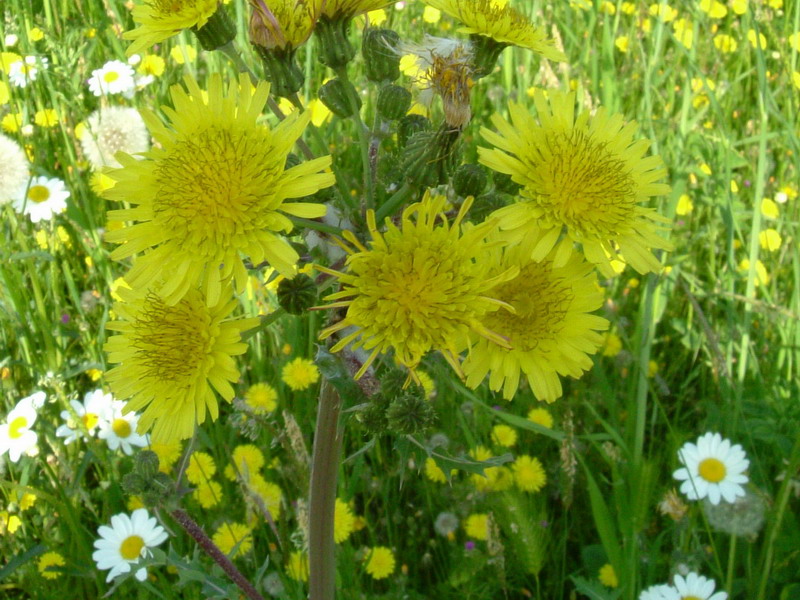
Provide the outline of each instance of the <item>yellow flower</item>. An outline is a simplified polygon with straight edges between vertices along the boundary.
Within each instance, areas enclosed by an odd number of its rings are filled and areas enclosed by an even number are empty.
[[[159,146],[142,154],[143,160],[121,153],[116,154],[123,167],[108,172],[118,183],[105,193],[107,198],[136,204],[134,208],[109,211],[108,218],[139,223],[105,235],[108,241],[123,244],[110,255],[117,261],[149,248],[154,248],[138,258],[125,278],[135,288],[163,276],[159,291],[170,306],[176,303],[194,286],[200,284],[206,293],[208,307],[218,304],[224,280],[233,275],[237,293],[243,292],[248,278],[241,254],[248,255],[254,264],[268,261],[284,275],[292,275],[299,255],[278,233],[292,231],[292,222],[285,214],[313,219],[326,213],[323,204],[284,202],[290,198],[302,198],[334,183],[334,174],[318,172],[330,165],[330,156],[318,158],[284,170],[287,156],[305,128],[311,115],[297,112],[287,117],[273,130],[257,122],[269,94],[269,84],[262,82],[254,89],[245,73],[225,92],[220,74],[210,75],[207,97],[190,75],[183,79],[188,93],[179,84],[171,88],[174,110],[166,109],[173,129],[167,128],[153,112],[141,112]]]
[[[334,526],[334,539],[337,544],[346,541],[354,530],[354,516],[348,504],[337,497],[335,501]]]
[[[616,14],[616,5],[608,0],[604,0],[601,4],[599,10],[600,12],[605,14],[612,15]]]
[[[341,19],[347,20],[357,15],[381,9],[385,6],[390,3],[390,0],[325,0],[323,8],[323,15],[327,18],[332,20]]]
[[[182,65],[182,64],[194,62],[197,56],[197,52],[194,46],[180,44],[182,45],[173,47],[170,51],[170,57],[177,63]]]
[[[778,204],[772,200],[768,198],[763,198],[761,204],[761,214],[767,218],[776,219],[779,217],[779,211]]]
[[[724,4],[716,0],[701,0],[700,5],[701,10],[707,14],[712,18],[717,19],[723,19],[727,14],[727,9]]]
[[[513,485],[513,477],[510,471],[505,467],[500,466],[498,467],[486,467],[483,474],[477,473],[473,473],[470,477],[471,482],[477,490],[482,492],[495,491],[502,491],[509,488]],[[480,445],[472,449],[468,453],[475,461],[482,462],[487,460],[493,457],[493,453],[487,448]]]
[[[252,385],[247,391],[244,398],[247,405],[255,414],[262,414],[273,411],[277,406],[277,400],[278,396],[277,392],[271,385],[262,382]]]
[[[30,493],[24,492],[19,500],[19,509],[21,513],[31,508],[35,505],[37,499],[37,495]]]
[[[160,56],[152,54],[147,54],[142,59],[137,68],[137,72],[142,75],[151,75],[159,78],[164,72],[165,68],[165,60]]]
[[[549,402],[555,401],[562,393],[559,375],[578,378],[593,365],[589,355],[602,347],[603,337],[597,332],[608,328],[608,320],[590,313],[602,307],[603,295],[599,290],[592,266],[568,248],[557,258],[555,250],[539,263],[530,260],[530,248],[519,245],[504,249],[495,248],[488,254],[494,256],[496,273],[517,266],[520,275],[494,288],[493,296],[513,307],[514,311],[501,310],[485,315],[482,320],[485,327],[508,340],[510,348],[504,348],[483,339],[476,339],[463,364],[467,387],[476,388],[489,374],[489,388],[496,391],[501,389],[505,400],[511,400],[518,390],[520,378],[524,375],[537,399]]]
[[[249,488],[258,498],[265,509],[269,511],[270,515],[274,521],[279,521],[282,508],[281,504],[283,496],[281,488],[277,484],[267,481],[260,475],[251,473],[248,483]]]
[[[688,49],[691,49],[693,44],[693,33],[694,35],[692,24],[688,19],[683,18],[674,21],[673,26],[674,35],[678,41]]]
[[[549,411],[543,408],[535,408],[528,412],[527,417],[532,422],[549,429],[552,429],[554,423],[553,418]]]
[[[0,534],[4,534],[6,533],[13,534],[21,527],[22,523],[21,519],[15,515],[11,515],[6,511],[0,511]]]
[[[689,214],[693,211],[694,206],[690,196],[686,194],[682,194],[679,198],[676,208],[676,214],[679,216],[685,216]]]
[[[59,115],[55,109],[43,109],[36,112],[34,118],[34,123],[41,127],[51,128],[56,126],[59,121]]]
[[[464,27],[458,31],[490,38],[502,46],[513,45],[530,49],[550,60],[562,62],[566,60],[566,56],[550,41],[546,39],[545,29],[534,26],[527,17],[507,4],[501,6],[492,0],[474,0],[467,2],[460,0],[425,0],[426,4],[444,12],[463,23]]]
[[[618,50],[623,53],[627,53],[629,49],[629,40],[628,36],[619,36],[615,41],[615,45]]]
[[[53,567],[62,567],[66,564],[63,556],[56,552],[52,551],[44,553],[40,556],[37,562],[37,568],[40,574],[46,579],[52,580],[60,577],[61,573],[57,570],[50,568]]]
[[[128,56],[142,51],[173,36],[184,29],[194,28],[199,29],[203,27],[211,16],[216,12],[218,4],[217,0],[144,0],[134,6],[132,13],[133,19],[140,27],[122,34],[124,39],[133,41],[127,49]]]
[[[651,16],[658,17],[665,22],[669,22],[675,19],[678,15],[678,11],[666,4],[655,3],[650,5],[649,9],[649,13]]]
[[[717,34],[713,39],[715,47],[719,50],[724,53],[730,53],[735,52],[738,47],[738,44],[735,39],[731,36],[727,34]]]
[[[40,41],[40,40],[44,39],[44,33],[39,27],[34,27],[28,30],[28,37],[29,41],[34,42]]]
[[[214,543],[224,554],[229,555],[236,546],[238,548],[233,556],[245,554],[252,548],[252,535],[250,529],[244,524],[234,522],[232,523],[223,523],[216,531],[212,537]]]
[[[182,443],[178,440],[165,443],[151,443],[149,450],[153,451],[159,458],[159,470],[168,474],[172,467],[181,455],[182,451]]]
[[[472,538],[479,540],[488,540],[489,514],[479,513],[468,515],[464,523],[464,527],[467,535]]]
[[[511,427],[507,425],[499,424],[493,427],[491,435],[491,438],[494,444],[504,447],[509,448],[513,447],[517,441],[517,432]]]
[[[748,0],[732,0],[732,9],[737,15],[741,15],[747,12],[748,6]]]
[[[601,567],[598,574],[598,578],[601,584],[607,587],[614,588],[619,587],[619,581],[612,565],[607,563]]]
[[[386,578],[394,572],[395,568],[395,560],[393,552],[388,547],[378,546],[371,550],[367,558],[366,571],[372,578],[377,580]]]
[[[765,50],[767,46],[767,42],[766,38],[763,33],[757,33],[754,29],[750,29],[747,33],[747,38],[751,45],[754,49],[759,48],[762,50]]]
[[[444,472],[436,463],[432,457],[427,457],[424,466],[425,476],[431,481],[437,483],[447,483],[447,478]],[[455,469],[451,469],[451,478],[458,471]]]
[[[547,482],[546,474],[540,462],[537,458],[526,455],[519,455],[511,466],[514,476],[514,481],[519,489],[526,492],[538,492]]]
[[[759,241],[762,248],[770,252],[774,252],[780,249],[782,243],[782,239],[779,233],[775,229],[769,228],[759,233]]]
[[[196,451],[191,454],[188,465],[185,471],[186,478],[193,484],[199,485],[210,480],[216,472],[217,468],[214,460],[212,456],[204,452]]]
[[[358,252],[349,249],[345,273],[320,268],[340,278],[344,289],[326,297],[335,302],[328,307],[347,307],[346,317],[320,334],[322,339],[351,326],[356,330],[338,341],[332,349],[335,353],[351,343],[372,352],[355,377],[361,377],[377,356],[393,349],[398,363],[414,371],[425,354],[438,349],[454,369],[460,373],[459,354],[468,340],[470,330],[502,344],[507,342],[481,325],[480,318],[488,311],[497,309],[498,302],[487,297],[493,287],[517,273],[513,270],[488,278],[488,265],[474,261],[486,248],[485,237],[492,227],[492,222],[470,228],[462,235],[461,224],[472,202],[471,197],[463,203],[454,222],[450,225],[444,217],[446,197],[426,194],[422,202],[411,205],[403,211],[399,228],[387,218],[385,234],[378,232],[373,211],[368,212],[367,221],[372,240],[368,250],[350,231],[344,234],[348,241],[356,246]]]
[[[19,131],[23,123],[23,117],[22,113],[9,113],[4,115],[0,123],[0,124],[5,131],[9,133],[15,133]]]
[[[557,247],[565,248],[575,242],[581,243],[585,255],[607,278],[615,275],[610,261],[622,259],[640,273],[661,270],[660,262],[650,253],[650,248],[671,249],[673,245],[657,234],[653,221],[665,223],[665,219],[651,209],[638,205],[649,197],[667,193],[671,187],[659,182],[667,173],[660,156],[644,157],[650,142],[646,140],[634,140],[636,122],[624,123],[621,115],[611,115],[602,107],[592,116],[585,109],[575,116],[575,93],[537,90],[534,97],[539,123],[519,103],[510,103],[511,124],[496,113],[491,119],[499,134],[484,128],[480,133],[497,149],[479,148],[479,161],[496,171],[512,175],[513,180],[522,185],[521,201],[494,212],[511,241],[523,243],[534,261],[543,260],[557,243],[566,225],[566,237]]]
[[[130,513],[140,508],[146,508],[141,497],[137,495],[133,495],[128,498],[126,503],[126,507]]]
[[[434,24],[438,23],[441,17],[441,11],[431,6],[426,6],[423,11],[423,21],[427,23]]]
[[[800,89],[800,72],[794,71],[792,73],[792,81],[794,86],[798,89]]]
[[[4,105],[8,103],[10,99],[10,94],[8,86],[5,82],[0,81],[0,105]]]
[[[152,439],[154,443],[166,443],[191,437],[196,426],[205,422],[207,410],[212,420],[218,417],[218,405],[215,391],[229,403],[235,394],[230,382],[238,381],[239,375],[233,357],[244,353],[248,346],[240,341],[242,331],[258,326],[258,318],[230,320],[229,315],[238,305],[238,299],[229,300],[224,296],[212,305],[198,290],[190,290],[178,303],[171,306],[151,290],[139,292],[118,287],[117,292],[124,300],[113,305],[119,319],[106,324],[108,330],[120,332],[108,340],[104,346],[110,362],[119,364],[107,373],[106,378],[117,399],[129,399],[125,411],[142,411],[138,426],[138,433],[144,433],[153,428]]]
[[[203,508],[208,509],[215,507],[222,501],[222,489],[219,483],[212,480],[200,482],[192,492],[192,496]]]
[[[621,6],[621,12],[626,15],[632,15],[636,13],[637,8],[635,3],[631,2],[623,2]]]
[[[755,286],[757,287],[768,284],[770,280],[769,274],[761,260],[757,260],[754,268],[756,276],[755,279]],[[746,274],[750,268],[750,263],[749,259],[744,259],[738,264],[739,271]]]
[[[699,168],[702,173],[707,176],[710,176],[712,173],[711,167],[706,163],[702,163]]]
[[[286,364],[282,370],[282,379],[293,391],[299,391],[307,389],[316,383],[319,379],[319,370],[312,360],[300,357],[298,357]]]
[[[276,49],[291,51],[305,43],[311,35],[322,10],[324,0],[249,0],[252,10],[249,33],[251,42],[269,50]]]
[[[308,580],[309,574],[309,569],[308,556],[304,553],[299,551],[295,551],[290,554],[286,571],[287,576],[296,581],[304,582]]]
[[[790,47],[794,49],[796,52],[800,52],[800,32],[796,32],[788,36],[788,40]]]
[[[232,460],[233,464],[225,467],[224,474],[229,480],[234,481],[237,479],[237,473],[246,481],[258,473],[265,463],[265,459],[263,454],[257,446],[250,444],[238,445],[233,451]]]

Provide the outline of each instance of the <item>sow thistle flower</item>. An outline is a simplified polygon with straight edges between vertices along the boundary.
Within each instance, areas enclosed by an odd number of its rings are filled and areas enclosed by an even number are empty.
[[[142,51],[177,34],[184,29],[194,28],[198,30],[205,26],[209,20],[218,11],[218,0],[143,0],[134,7],[132,12],[133,20],[140,26],[135,29],[124,33],[122,38],[133,41],[126,51],[128,56]]]
[[[468,387],[476,388],[490,372],[489,388],[496,391],[502,389],[504,399],[511,400],[518,389],[521,375],[526,377],[535,396],[542,401],[553,402],[563,393],[559,375],[578,378],[593,365],[589,356],[602,346],[603,338],[598,332],[608,328],[608,320],[590,313],[601,307],[603,299],[591,266],[579,254],[570,252],[563,259],[552,252],[540,262],[531,261],[527,252],[519,245],[504,249],[492,248],[497,273],[516,267],[519,275],[494,287],[493,296],[514,308],[514,312],[502,310],[486,314],[481,319],[485,327],[509,340],[505,348],[480,338],[474,343],[463,365]]]
[[[108,323],[107,328],[120,334],[110,338],[104,347],[111,363],[120,363],[107,373],[107,380],[117,398],[128,399],[125,412],[142,410],[137,429],[141,435],[152,428],[152,441],[159,445],[191,437],[196,424],[203,424],[207,411],[213,421],[218,417],[218,405],[215,391],[229,403],[235,394],[230,382],[236,382],[239,376],[233,357],[244,353],[248,346],[240,341],[241,331],[257,327],[258,319],[228,319],[237,304],[236,300],[221,299],[211,306],[200,291],[192,289],[177,303],[170,305],[150,288],[139,292],[121,288],[117,291],[124,300],[113,305],[119,320]]]
[[[174,305],[192,288],[201,284],[210,307],[219,302],[223,281],[233,274],[238,294],[244,289],[248,275],[240,253],[248,256],[256,265],[266,260],[284,275],[291,275],[299,256],[279,233],[289,233],[293,226],[287,214],[311,219],[326,214],[323,204],[285,202],[290,198],[302,198],[334,183],[334,174],[318,172],[331,164],[330,155],[284,169],[287,155],[307,125],[310,113],[291,114],[273,130],[257,121],[269,94],[269,84],[262,82],[255,89],[245,74],[225,92],[220,74],[212,74],[207,95],[190,75],[184,78],[185,90],[178,84],[170,89],[175,109],[163,107],[173,127],[168,128],[152,112],[142,111],[146,123],[160,146],[142,154],[143,161],[120,152],[116,157],[123,166],[108,173],[118,183],[105,194],[110,199],[130,202],[135,208],[109,211],[108,219],[139,223],[105,234],[108,241],[123,244],[110,255],[117,261],[147,249],[153,249],[139,257],[125,279],[135,288],[164,276],[158,291],[169,305]]]
[[[481,321],[485,313],[507,305],[487,295],[499,284],[515,276],[519,270],[512,267],[494,276],[488,273],[488,265],[475,259],[485,254],[485,238],[495,224],[488,222],[462,231],[461,223],[471,205],[471,198],[463,203],[453,223],[449,225],[444,215],[445,197],[426,194],[423,200],[408,207],[403,212],[399,228],[387,219],[387,232],[378,232],[374,212],[368,212],[367,221],[372,240],[367,249],[350,231],[343,234],[356,249],[347,248],[346,272],[342,273],[321,267],[317,268],[339,278],[344,288],[325,299],[336,301],[325,308],[347,307],[346,318],[320,332],[321,340],[350,327],[355,328],[333,346],[332,351],[336,352],[349,345],[371,352],[356,376],[360,378],[379,355],[393,350],[396,361],[413,372],[424,355],[432,350],[439,350],[451,366],[460,374],[459,351],[467,345],[470,331],[507,346],[505,339],[489,330]]]
[[[533,260],[542,260],[556,244],[566,227],[564,245],[579,242],[587,259],[596,265],[606,277],[614,276],[611,260],[622,260],[641,273],[659,270],[661,265],[651,252],[650,248],[671,249],[671,244],[657,234],[655,222],[668,223],[653,210],[639,205],[649,197],[668,193],[669,185],[657,182],[667,174],[659,156],[644,157],[650,142],[645,139],[634,141],[636,122],[624,123],[621,115],[611,115],[601,107],[592,118],[586,110],[575,116],[575,93],[548,91],[549,99],[542,90],[535,90],[534,97],[539,123],[519,103],[509,103],[511,123],[496,114],[491,119],[498,132],[482,129],[483,137],[498,148],[479,148],[480,162],[498,172],[511,175],[513,180],[522,186],[520,202],[496,211],[495,215],[513,243],[519,242],[529,249]]]
[[[552,61],[566,61],[565,55],[555,47],[551,41],[547,40],[544,30],[533,25],[527,17],[506,3],[502,5],[495,0],[424,0],[427,4],[444,12],[462,22],[461,32],[471,34],[471,39],[476,45],[476,77],[483,77],[491,72],[501,51],[509,44],[529,49]]]

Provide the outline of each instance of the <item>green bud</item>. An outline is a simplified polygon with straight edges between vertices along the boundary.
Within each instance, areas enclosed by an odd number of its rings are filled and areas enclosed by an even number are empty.
[[[509,174],[495,172],[493,175],[493,179],[496,190],[503,193],[513,196],[517,195],[522,186],[514,181]]]
[[[344,68],[355,57],[355,50],[349,40],[349,33],[351,18],[340,18],[332,19],[323,15],[319,19],[314,30],[314,34],[319,42],[320,48],[318,55],[320,62],[334,70]]]
[[[141,475],[135,472],[130,472],[125,475],[122,480],[122,488],[127,494],[134,495],[140,495],[146,490],[146,481]]]
[[[212,51],[224,46],[233,40],[236,36],[236,29],[224,6],[220,3],[216,11],[200,29],[192,28],[203,49],[208,51]]]
[[[479,222],[485,220],[493,212],[498,209],[508,205],[510,199],[508,195],[497,192],[488,192],[477,197],[470,209],[469,217],[472,222]]]
[[[396,51],[400,41],[399,35],[394,31],[387,29],[369,28],[364,33],[362,45],[362,53],[364,60],[364,66],[367,79],[374,82],[395,81],[400,75],[400,57]]]
[[[298,315],[303,313],[316,304],[318,299],[318,289],[313,279],[303,274],[299,274],[291,279],[285,278],[279,284],[277,290],[277,296],[280,306],[286,310],[289,314]]]
[[[387,370],[379,377],[381,394],[386,398],[393,398],[403,393],[403,388],[405,383],[408,378],[408,372],[402,369],[396,367]]]
[[[470,39],[473,51],[473,61],[474,69],[472,76],[475,81],[492,73],[497,63],[499,56],[503,50],[508,44],[497,41],[487,36],[476,34],[471,34]]]
[[[411,392],[402,394],[393,400],[386,413],[389,429],[397,434],[411,435],[423,432],[434,425],[436,418],[436,413],[428,400],[416,393]]]
[[[296,58],[296,49],[286,50],[277,48],[269,49],[257,44],[252,44],[262,61],[266,78],[270,83],[270,93],[280,97],[291,97],[301,89],[305,81],[305,74],[298,64]]]
[[[287,156],[285,161],[284,170],[288,170],[289,169],[300,164],[301,160],[297,154],[290,152]]]
[[[487,176],[485,169],[479,165],[475,164],[463,164],[458,168],[453,176],[452,185],[455,192],[462,197],[473,196],[477,196],[486,188]]]
[[[327,81],[319,90],[319,98],[327,108],[336,115],[343,118],[348,118],[361,108],[361,100],[351,83],[343,81],[338,78]],[[357,106],[356,110],[353,109],[353,99],[355,99]]]
[[[134,461],[134,471],[140,475],[145,481],[151,480],[159,471],[159,459],[155,452],[148,450],[142,450],[136,454]]]
[[[399,148],[405,147],[408,141],[415,133],[432,129],[431,121],[427,118],[418,114],[411,114],[401,118],[398,124],[397,135]]]
[[[394,85],[389,85],[382,88],[379,92],[377,100],[377,110],[379,115],[383,118],[389,120],[399,120],[405,116],[411,104],[411,93],[406,89],[400,86]]]
[[[402,158],[403,170],[407,181],[416,187],[432,187],[446,182],[459,160],[458,142],[461,130],[444,125],[434,132],[426,131],[415,133],[408,141],[403,151]]]
[[[388,424],[386,416],[386,405],[385,401],[379,393],[372,397],[370,401],[364,409],[357,413],[357,419],[372,436],[378,436],[386,433]]]

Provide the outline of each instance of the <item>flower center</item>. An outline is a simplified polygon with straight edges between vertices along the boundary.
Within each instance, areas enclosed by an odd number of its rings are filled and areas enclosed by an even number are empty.
[[[681,600],[703,600],[699,597],[694,595],[689,595],[687,596],[683,596],[682,595]]]
[[[235,131],[218,127],[211,127],[175,143],[165,158],[159,161],[154,174],[158,191],[153,204],[156,222],[171,231],[174,238],[184,240],[187,246],[195,248],[202,254],[204,247],[215,250],[221,247],[230,247],[235,237],[238,247],[243,243],[242,238],[258,234],[266,228],[273,230],[284,229],[288,224],[285,218],[275,213],[281,202],[274,202],[276,189],[273,182],[283,170],[283,161],[274,150],[267,130]]]
[[[27,419],[21,416],[14,419],[9,425],[9,434],[8,434],[11,439],[16,439],[20,438],[24,433],[20,430],[27,428],[28,424]]]
[[[592,237],[614,235],[620,226],[629,221],[637,203],[634,181],[625,162],[615,153],[609,149],[607,143],[594,140],[592,134],[578,129],[568,131],[550,132],[534,152],[534,161],[530,166],[539,185],[531,193],[549,218],[555,222],[566,224],[571,232]]]
[[[81,419],[86,430],[91,430],[98,424],[99,418],[97,414],[91,413],[87,413],[81,417]]]
[[[107,71],[103,76],[104,81],[107,83],[111,83],[119,79],[119,73],[115,71]]]
[[[144,540],[138,535],[133,535],[126,538],[122,543],[120,547],[120,554],[125,560],[132,561],[137,559],[140,557],[141,551],[144,546]]]
[[[116,436],[120,438],[126,438],[130,435],[132,431],[130,423],[126,420],[121,418],[115,418],[112,424],[112,429]]]
[[[217,332],[211,325],[211,319],[203,299],[198,292],[191,292],[174,306],[167,306],[161,298],[153,293],[149,293],[134,325],[133,346],[137,348],[137,355],[146,377],[167,382],[185,381],[192,378],[210,354]]]
[[[33,202],[38,203],[44,202],[49,199],[50,195],[50,191],[46,186],[40,185],[34,185],[29,188],[28,193],[28,199]]]
[[[502,308],[485,316],[485,323],[489,329],[508,338],[513,349],[526,352],[536,349],[541,343],[555,339],[561,331],[568,310],[573,300],[573,294],[568,284],[559,278],[554,278],[552,274],[552,262],[543,262],[526,265],[515,279],[504,283],[495,288],[492,293],[495,298],[510,304],[516,309],[516,315]]]
[[[707,458],[700,462],[698,469],[699,475],[705,480],[713,483],[717,483],[723,480],[726,475],[726,467],[721,461],[715,458]]]

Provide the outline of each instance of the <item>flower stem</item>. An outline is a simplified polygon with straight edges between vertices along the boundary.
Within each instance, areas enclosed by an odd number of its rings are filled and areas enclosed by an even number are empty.
[[[334,513],[341,438],[338,432],[338,422],[341,406],[341,398],[333,386],[324,379],[321,388],[314,442],[310,483],[309,518],[309,600],[333,600],[335,596],[335,574]]]
[[[413,191],[412,187],[408,183],[404,183],[390,198],[377,209],[376,214],[376,222],[380,223],[384,218],[393,214],[402,203],[406,201]]]
[[[250,600],[264,600],[264,598],[244,576],[232,562],[214,543],[197,523],[182,509],[175,509],[169,513],[200,546],[225,572]]]

